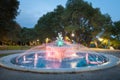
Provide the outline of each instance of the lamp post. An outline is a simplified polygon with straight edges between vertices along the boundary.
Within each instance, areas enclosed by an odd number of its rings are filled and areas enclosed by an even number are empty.
[[[37,46],[39,43],[39,39],[37,39]]]
[[[71,36],[74,37],[75,35],[76,34],[72,33]]]
[[[71,34],[72,38],[72,43],[75,43],[74,39],[75,35],[74,33]]]

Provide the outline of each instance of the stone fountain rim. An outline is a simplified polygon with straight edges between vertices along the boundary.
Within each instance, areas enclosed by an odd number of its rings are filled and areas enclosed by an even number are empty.
[[[103,69],[110,68],[119,64],[120,63],[120,59],[117,57],[112,55],[100,53],[98,54],[101,54],[108,58],[109,60],[109,62],[99,65],[93,66],[82,67],[76,68],[66,68],[52,69],[40,68],[36,68],[24,67],[16,65],[12,63],[11,64],[11,59],[15,58],[16,56],[20,55],[20,53],[18,54],[14,54],[6,56],[0,58],[0,66],[10,69],[20,71],[30,72],[43,73],[75,73],[73,72],[77,73],[75,72],[81,72],[92,71],[99,70]]]

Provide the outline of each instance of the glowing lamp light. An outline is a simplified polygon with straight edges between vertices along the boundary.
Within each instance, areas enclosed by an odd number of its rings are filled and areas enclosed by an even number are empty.
[[[103,41],[103,38],[98,38],[99,41]]]
[[[46,38],[45,41],[47,44],[49,40],[49,38]]]
[[[39,39],[36,40],[39,41]]]
[[[74,37],[75,35],[76,34],[72,33],[71,36]]]
[[[65,36],[65,40],[69,40],[71,39],[67,36]]]
[[[114,50],[114,47],[110,46],[110,50]]]

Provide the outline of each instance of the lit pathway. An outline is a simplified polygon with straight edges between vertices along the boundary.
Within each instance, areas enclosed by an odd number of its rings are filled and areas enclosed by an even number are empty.
[[[16,71],[7,69],[0,67],[0,80],[120,80],[120,63],[119,65],[111,68],[102,70],[87,72],[76,73],[66,74],[42,74],[38,73],[24,72]],[[111,50],[99,50],[93,49],[98,52],[103,52],[107,54],[111,54],[116,56],[119,57],[120,57],[120,52],[119,50],[115,51]]]

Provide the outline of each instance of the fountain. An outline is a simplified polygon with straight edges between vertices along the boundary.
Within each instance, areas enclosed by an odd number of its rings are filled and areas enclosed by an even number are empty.
[[[18,70],[34,72],[51,73],[64,73],[77,72],[90,71],[102,69],[108,68],[116,65],[120,63],[119,58],[116,57],[111,55],[101,53],[97,53],[80,44],[73,44],[64,41],[61,33],[58,33],[58,37],[57,37],[56,41],[49,43],[34,47],[21,54],[17,54],[6,56],[0,59],[0,65],[4,67],[13,69]]]

